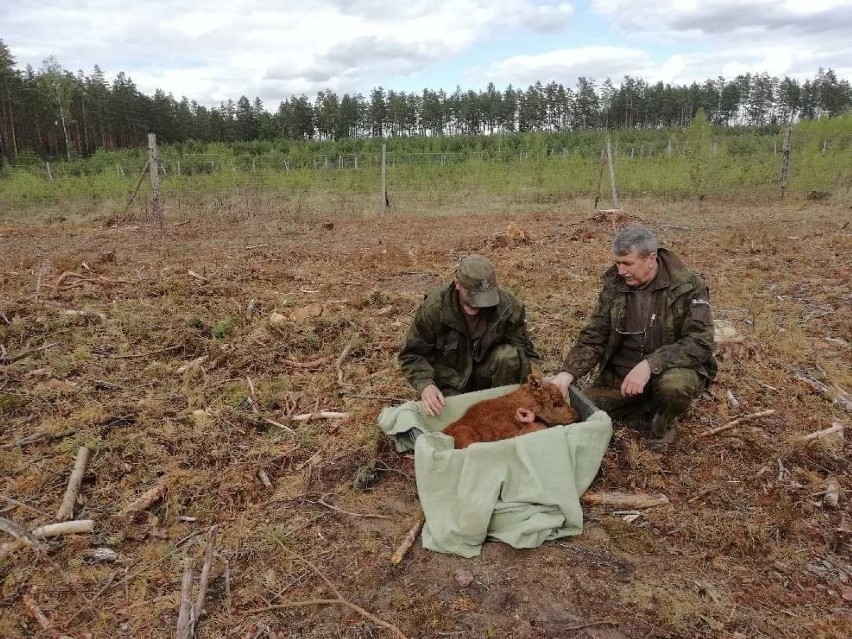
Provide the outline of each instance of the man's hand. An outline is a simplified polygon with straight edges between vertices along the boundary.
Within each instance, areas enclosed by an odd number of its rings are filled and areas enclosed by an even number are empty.
[[[426,413],[431,416],[435,416],[440,413],[445,404],[445,399],[442,393],[434,384],[431,384],[424,388],[421,394],[421,399],[423,403]]]
[[[574,377],[571,373],[565,372],[561,372],[555,376],[545,378],[545,380],[556,385],[560,390],[564,397],[568,397],[568,388],[573,383]]]
[[[621,388],[622,396],[627,397],[637,396],[643,392],[645,387],[651,376],[651,371],[650,366],[647,360],[643,360],[635,366],[634,366],[624,379]]]

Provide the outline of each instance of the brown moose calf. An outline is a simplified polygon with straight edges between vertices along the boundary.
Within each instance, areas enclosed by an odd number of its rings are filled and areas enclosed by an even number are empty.
[[[497,441],[544,429],[548,426],[570,424],[578,421],[579,415],[565,400],[557,386],[531,374],[518,390],[503,396],[479,402],[471,406],[461,418],[444,428],[442,432],[453,437],[456,449],[463,449],[473,443]]]

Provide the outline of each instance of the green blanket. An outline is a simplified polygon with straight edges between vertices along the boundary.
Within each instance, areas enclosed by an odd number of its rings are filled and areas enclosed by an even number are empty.
[[[427,549],[469,557],[477,556],[486,537],[498,539],[516,548],[537,547],[545,541],[582,533],[583,517],[579,498],[595,478],[612,433],[611,419],[602,411],[594,412],[582,422],[567,426],[558,426],[507,440],[473,445],[463,450],[454,450],[452,438],[439,431],[459,418],[471,404],[516,390],[516,385],[450,397],[440,417],[430,417],[423,412],[421,403],[412,401],[396,407],[382,409],[378,419],[380,428],[394,440],[398,451],[414,450],[417,488],[426,521],[422,535],[423,546]]]

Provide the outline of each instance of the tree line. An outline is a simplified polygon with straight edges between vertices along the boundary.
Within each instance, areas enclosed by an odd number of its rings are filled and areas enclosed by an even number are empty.
[[[764,73],[748,73],[729,80],[722,77],[688,85],[673,85],[625,76],[617,86],[609,77],[598,85],[592,78],[580,77],[572,88],[556,82],[498,90],[492,82],[482,91],[456,89],[453,93],[429,89],[408,93],[376,87],[366,96],[359,93],[339,95],[332,90],[321,90],[313,100],[304,95],[288,97],[271,113],[257,96],[253,101],[245,96],[209,108],[185,97],[179,100],[159,89],[152,95],[143,94],[123,71],[110,83],[97,65],[90,74],[66,71],[54,57],[47,58],[40,69],[18,69],[8,46],[0,39],[0,156],[6,161],[17,161],[20,156],[71,157],[88,156],[99,148],[110,150],[140,146],[147,132],[154,132],[162,142],[224,142],[285,139],[300,140],[340,140],[348,138],[438,136],[628,128],[649,129],[686,126],[701,108],[711,124],[719,126],[777,124],[790,119],[814,119],[838,115],[852,107],[852,87],[833,70],[820,68],[814,77],[803,82],[787,77],[780,79]]]

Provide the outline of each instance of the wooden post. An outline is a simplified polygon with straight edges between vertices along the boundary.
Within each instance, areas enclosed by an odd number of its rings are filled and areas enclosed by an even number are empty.
[[[53,181],[53,176],[51,170],[50,163],[46,161],[46,168],[48,177],[50,181]]]
[[[358,168],[358,157],[357,152],[354,156],[354,169],[357,170]]]
[[[148,166],[152,190],[152,211],[154,219],[162,226],[162,203],[159,180],[159,160],[155,133],[148,133],[148,140],[149,162]]]
[[[382,214],[388,213],[389,203],[387,194],[386,177],[386,144],[382,144],[381,165],[381,201],[380,205]]]
[[[606,136],[606,148],[610,179],[613,208],[619,209],[617,188],[616,184],[614,166],[609,136]]]
[[[255,159],[256,158],[252,157],[252,172],[255,173],[256,173],[256,168]]]
[[[606,148],[607,147],[603,146],[601,152],[600,160],[599,165],[599,176],[595,198],[594,203],[593,212],[597,211],[602,183],[602,179],[604,170],[606,153]]]
[[[791,135],[792,119],[791,119],[786,123],[782,148],[782,160],[780,172],[779,186],[780,188],[780,197],[783,199],[785,195],[789,173],[790,159],[790,153],[791,149],[790,142]]]

